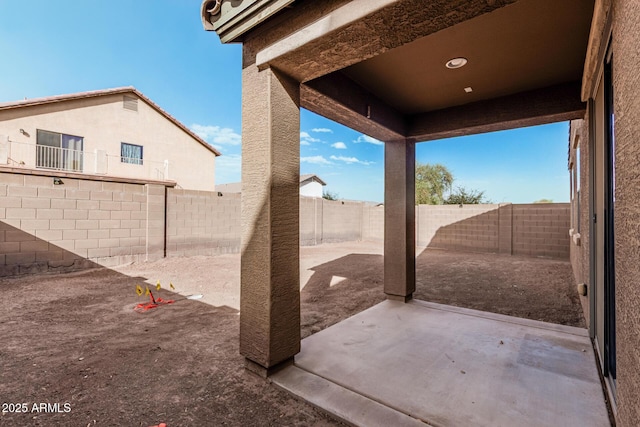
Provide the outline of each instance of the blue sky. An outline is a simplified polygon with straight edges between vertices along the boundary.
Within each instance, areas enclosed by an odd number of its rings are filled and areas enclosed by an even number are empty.
[[[199,15],[200,0],[112,0],[108,2],[61,0],[57,2],[0,0],[0,102],[132,85],[220,150],[224,154],[217,159],[216,183],[240,181],[241,143],[241,45],[222,45],[216,34],[203,31]],[[422,143],[417,146],[417,161],[444,164],[453,172],[456,185],[482,190],[491,201],[525,203],[544,198],[559,202],[568,201],[569,185],[566,163],[568,123],[557,124]],[[315,173],[328,183],[326,189],[346,199],[382,201],[384,185],[384,147],[380,142],[303,109],[301,116],[301,173]]]

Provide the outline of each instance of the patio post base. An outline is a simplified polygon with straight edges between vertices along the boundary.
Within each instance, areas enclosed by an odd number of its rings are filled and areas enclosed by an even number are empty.
[[[245,368],[252,373],[257,375],[262,378],[267,378],[271,375],[276,373],[286,367],[293,365],[294,361],[294,357],[289,358],[273,366],[267,368],[245,357]]]
[[[397,301],[406,302],[404,303],[411,301],[413,298],[413,294],[411,294],[404,296],[398,295],[386,294],[387,299]]]

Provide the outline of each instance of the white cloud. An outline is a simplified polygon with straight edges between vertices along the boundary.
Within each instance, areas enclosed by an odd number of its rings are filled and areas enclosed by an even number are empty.
[[[212,145],[218,147],[221,145],[229,145],[236,146],[241,144],[241,136],[232,129],[230,128],[222,128],[219,126],[193,124],[190,128],[197,135]]]
[[[331,147],[338,149],[345,149],[347,148],[344,142],[337,142],[333,144],[331,144]]]
[[[352,157],[338,156],[333,155],[329,157],[331,160],[340,161],[344,162],[348,164],[355,164],[370,165],[375,163],[376,162],[372,162],[360,160],[355,157]]]
[[[368,143],[376,145],[383,145],[383,142],[371,137],[367,135],[361,134],[357,139],[352,142],[357,143]]]
[[[320,142],[320,139],[315,138],[311,137],[309,133],[302,131],[304,132],[300,132],[300,145],[309,145],[312,143],[316,142]]]
[[[302,162],[314,164],[325,165],[333,164],[321,155],[317,155],[315,156],[301,157],[300,160]]]
[[[314,128],[313,127],[312,132],[321,133],[333,133],[333,130],[332,130],[328,128]]]

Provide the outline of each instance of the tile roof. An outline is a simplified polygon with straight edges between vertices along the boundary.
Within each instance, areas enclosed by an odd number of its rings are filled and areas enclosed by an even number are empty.
[[[300,176],[300,183],[304,182],[305,181],[314,179],[323,185],[326,185],[326,183],[320,178],[315,174],[305,174]]]
[[[175,118],[132,86],[123,87],[82,92],[38,98],[34,98],[16,101],[6,102],[0,103],[0,111],[17,108],[21,108],[82,99],[111,95],[131,93],[141,99],[189,135],[206,148],[217,156],[221,156],[221,153]]]

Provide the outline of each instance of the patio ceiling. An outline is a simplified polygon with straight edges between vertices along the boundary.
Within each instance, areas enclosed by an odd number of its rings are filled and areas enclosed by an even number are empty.
[[[300,106],[383,141],[421,141],[542,124],[585,117],[586,106],[581,97],[581,84],[595,0],[361,0],[247,0],[232,2],[203,0],[202,16],[205,28],[216,31],[224,42],[244,42],[244,67],[272,68],[300,83]],[[447,69],[444,63],[456,57],[466,58],[469,62],[460,69]],[[221,14],[210,13],[219,2],[222,6]]]
[[[258,67],[273,66],[301,82],[301,103],[303,107],[384,141],[408,138],[419,141],[547,123],[582,117],[586,107],[580,98],[580,88],[594,4],[594,0],[475,0],[467,2],[435,1],[427,4],[410,0],[397,1],[385,0],[367,3],[354,0],[324,14],[322,18],[265,47],[257,56]],[[282,22],[313,7],[308,1],[300,0],[278,18]],[[447,69],[445,63],[455,57],[465,57],[469,62],[460,69]]]
[[[346,68],[341,71],[358,84],[403,114],[421,113],[580,80],[582,75],[593,5],[593,1],[575,0],[523,0],[448,28]],[[459,69],[449,69],[444,66],[447,60],[461,56],[468,60],[467,65]],[[471,87],[474,91],[466,93],[464,87]]]

